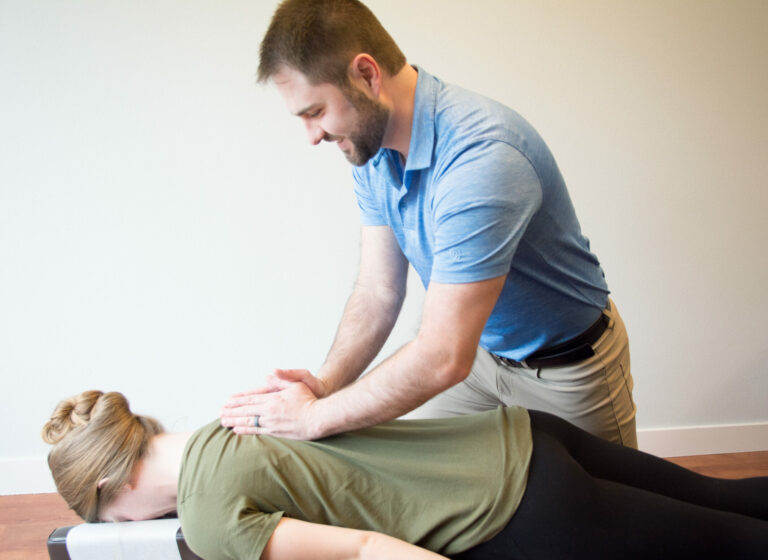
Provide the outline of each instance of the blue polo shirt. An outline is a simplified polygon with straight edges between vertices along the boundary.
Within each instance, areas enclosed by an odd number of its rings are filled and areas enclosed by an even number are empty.
[[[364,226],[390,226],[403,252],[424,283],[469,283],[506,275],[505,285],[482,334],[479,344],[490,352],[520,361],[539,349],[561,343],[583,332],[599,317],[609,293],[599,261],[590,250],[588,239],[583,235],[563,179],[549,149],[534,128],[513,110],[482,96],[446,83],[419,68],[409,155],[403,168],[398,151],[382,148],[368,163],[353,170],[356,194]]]

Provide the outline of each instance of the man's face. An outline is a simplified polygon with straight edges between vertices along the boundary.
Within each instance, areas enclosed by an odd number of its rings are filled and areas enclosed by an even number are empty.
[[[336,142],[352,164],[358,166],[364,165],[381,147],[387,128],[390,111],[385,105],[369,97],[353,86],[343,89],[330,84],[312,85],[303,74],[295,69],[285,67],[273,77],[278,90],[286,102],[290,112],[298,116],[304,121],[310,143],[316,145],[321,141]]]

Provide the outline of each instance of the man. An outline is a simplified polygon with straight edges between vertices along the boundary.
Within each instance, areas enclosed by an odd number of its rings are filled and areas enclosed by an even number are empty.
[[[462,414],[515,404],[551,412],[609,440],[636,447],[635,418],[626,330],[612,302],[599,264],[581,230],[563,180],[551,153],[534,129],[515,112],[488,99],[444,83],[422,69],[407,64],[403,54],[372,13],[356,0],[287,0],[278,7],[261,45],[259,80],[274,82],[290,111],[304,122],[310,143],[335,142],[354,167],[355,191],[362,214],[360,270],[328,357],[315,376],[305,370],[277,370],[265,388],[233,396],[222,411],[222,423],[241,433],[314,439],[383,422],[413,411],[423,417]],[[403,303],[409,261],[427,287],[422,322],[415,338],[361,378],[389,335]]]

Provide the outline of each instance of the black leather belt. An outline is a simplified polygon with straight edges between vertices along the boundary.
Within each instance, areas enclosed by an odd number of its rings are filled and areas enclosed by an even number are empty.
[[[546,349],[538,350],[522,361],[517,361],[496,355],[498,359],[508,366],[535,369],[543,368],[560,367],[580,362],[595,355],[592,345],[597,341],[604,332],[610,322],[610,318],[603,313],[589,328],[574,338],[565,342]]]

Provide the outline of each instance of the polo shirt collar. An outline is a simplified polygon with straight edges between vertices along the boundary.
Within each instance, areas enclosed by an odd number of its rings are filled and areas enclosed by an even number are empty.
[[[409,150],[405,171],[429,168],[432,164],[435,138],[435,115],[437,92],[437,84],[435,78],[419,67],[414,65],[418,73],[414,102],[413,120]]]
[[[436,79],[417,65],[413,65],[418,72],[417,82],[414,99],[413,119],[409,149],[409,153],[404,171],[416,170],[429,168],[432,164],[435,139],[435,113],[437,93],[438,88]],[[374,157],[372,162],[377,167],[384,154],[393,150],[381,149]]]

